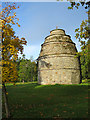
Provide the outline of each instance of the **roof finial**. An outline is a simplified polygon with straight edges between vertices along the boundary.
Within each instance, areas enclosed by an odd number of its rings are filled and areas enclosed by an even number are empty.
[[[56,26],[56,29],[58,29],[58,26]]]

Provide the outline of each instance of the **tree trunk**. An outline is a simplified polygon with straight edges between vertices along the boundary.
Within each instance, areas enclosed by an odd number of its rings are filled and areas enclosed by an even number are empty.
[[[24,81],[23,79],[23,83],[24,85]]]
[[[9,109],[8,102],[7,94],[5,93],[7,93],[5,85],[5,83],[3,83],[3,89],[4,101],[6,114],[6,118],[10,118],[10,113]]]

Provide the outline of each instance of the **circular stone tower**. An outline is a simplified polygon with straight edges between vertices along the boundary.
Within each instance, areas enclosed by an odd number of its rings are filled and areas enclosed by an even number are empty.
[[[80,82],[80,66],[78,58],[75,57],[77,50],[74,42],[72,41],[70,36],[65,34],[65,31],[61,29],[55,29],[50,32],[50,35],[45,38],[45,42],[41,45],[41,49],[40,54],[38,58],[38,83],[41,84],[73,84],[79,84]]]

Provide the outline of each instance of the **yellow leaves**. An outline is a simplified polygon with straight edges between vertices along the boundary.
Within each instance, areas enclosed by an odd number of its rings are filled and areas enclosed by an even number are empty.
[[[21,26],[17,23],[15,23],[18,25],[19,28]]]
[[[10,54],[11,57],[12,55],[12,60],[11,58],[12,61],[17,59],[18,57],[17,52],[18,54],[18,51],[13,45],[9,44],[5,47],[4,45],[3,48],[4,48],[2,52],[4,55],[7,54],[5,55]],[[7,55],[7,57],[8,57],[8,56]],[[5,56],[5,58],[6,58],[6,57]]]
[[[5,21],[4,20],[0,20],[0,22],[5,23]]]
[[[27,40],[26,42],[25,38],[21,38],[20,42],[25,45],[27,44]]]
[[[88,22],[88,20],[85,20],[85,22]]]
[[[15,24],[12,20],[12,24],[15,25]]]
[[[18,76],[17,75],[16,64],[14,62],[10,61],[4,61],[4,59],[2,63],[4,66],[2,69],[2,78],[3,82],[10,82],[11,81],[12,82],[16,80]],[[7,65],[7,63],[8,63],[8,64]]]
[[[3,82],[10,82],[10,81],[12,82],[16,80],[18,76],[15,62],[13,61],[16,61],[18,57],[18,52],[21,51],[19,52],[23,53],[23,44],[26,44],[26,40],[23,38],[22,40],[15,36],[15,32],[14,32],[12,27],[11,26],[11,25],[15,25],[17,24],[19,28],[21,26],[17,23],[15,22],[20,20],[17,18],[16,17],[16,13],[15,11],[12,16],[11,11],[16,9],[15,4],[12,5],[12,4],[9,5],[3,9],[3,10],[0,14],[3,16],[1,16],[3,20],[0,20],[0,24],[2,29],[2,35],[3,33],[2,40],[3,38],[2,51],[3,49],[2,54],[3,59],[2,61],[3,69],[2,67],[2,72]],[[19,9],[19,6],[18,7]]]
[[[15,19],[14,19],[16,15],[16,13],[15,11],[11,17],[10,12],[14,9],[16,9],[15,5],[10,5],[7,7],[3,8],[3,11],[1,12],[3,16],[1,17],[4,19],[2,23],[3,23],[2,28],[4,28],[5,24],[6,23],[10,23],[14,25],[16,24],[15,20],[14,22]],[[21,25],[17,24],[18,26],[19,28],[20,26]],[[16,17],[17,21],[19,21],[18,17],[17,19]],[[19,6],[18,7],[19,9]],[[8,11],[8,12],[7,13],[7,11]],[[6,16],[8,17],[5,17]],[[6,18],[3,18],[4,17]]]
[[[7,23],[10,23],[10,21],[7,21]]]
[[[12,13],[15,15],[12,16],[16,16],[16,12]]]
[[[20,27],[19,23],[18,26],[19,27]]]
[[[2,60],[2,65],[6,65],[5,64],[8,66],[9,65],[14,65],[10,62],[12,61],[8,61]]]
[[[90,8],[86,13],[89,15],[90,13]]]
[[[2,28],[2,23],[0,23],[0,28]]]
[[[5,11],[8,12],[8,10]]]
[[[17,18],[17,21],[19,21],[19,18]]]
[[[2,13],[5,9],[4,7],[2,10]]]
[[[15,16],[12,16],[13,19]]]
[[[16,9],[15,5],[14,7],[13,5],[13,9]]]
[[[11,16],[9,16],[8,19],[11,19]]]
[[[22,37],[21,39],[24,40],[26,39]]]

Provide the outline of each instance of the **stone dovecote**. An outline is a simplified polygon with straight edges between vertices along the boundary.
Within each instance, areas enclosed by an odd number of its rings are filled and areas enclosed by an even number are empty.
[[[44,43],[41,45],[41,49],[40,54],[38,58],[38,83],[41,84],[45,84],[43,85],[50,84],[76,84],[80,83],[80,67],[78,58],[75,57],[77,50],[74,42],[72,41],[70,36],[65,34],[65,31],[61,29],[56,29],[51,31],[49,36],[46,37]]]

